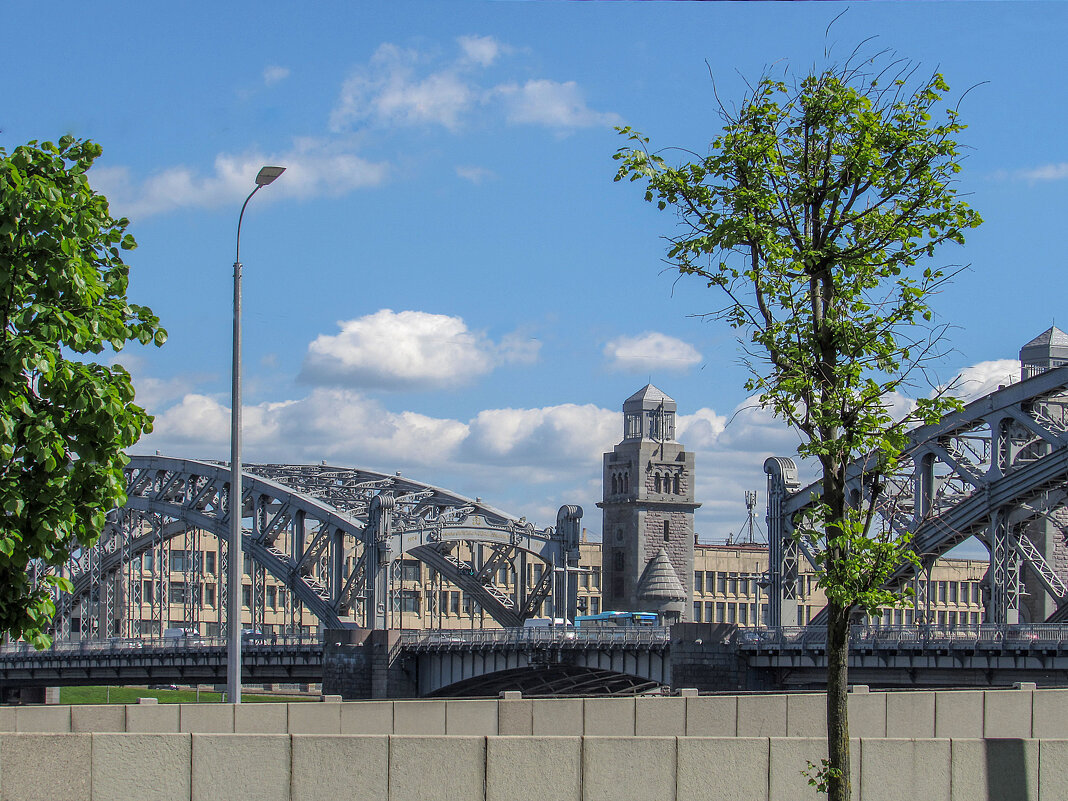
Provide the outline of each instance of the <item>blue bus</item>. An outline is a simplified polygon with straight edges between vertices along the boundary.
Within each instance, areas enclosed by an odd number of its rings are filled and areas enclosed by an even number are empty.
[[[606,611],[599,614],[584,616],[576,616],[574,622],[575,628],[616,627],[638,626],[649,627],[658,625],[657,613],[651,612]]]

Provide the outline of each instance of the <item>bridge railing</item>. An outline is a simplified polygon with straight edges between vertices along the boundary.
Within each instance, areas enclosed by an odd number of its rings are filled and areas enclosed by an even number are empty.
[[[421,649],[473,646],[505,646],[514,647],[526,645],[540,646],[563,645],[574,647],[663,645],[669,642],[671,630],[667,627],[609,627],[587,628],[555,627],[536,627],[532,628],[515,628],[460,630],[429,630],[407,631],[403,633],[398,644],[402,647]]]
[[[149,649],[160,651],[189,650],[207,650],[226,647],[228,641],[225,637],[163,637],[111,638],[107,640],[78,640],[54,641],[51,647],[40,653],[30,644],[20,641],[0,643],[0,656],[21,654],[48,653],[70,654],[81,653],[99,654],[113,652],[129,652]],[[242,649],[308,647],[321,645],[320,635],[281,636],[261,635],[243,638]]]
[[[1068,625],[1056,624],[1018,624],[998,626],[986,624],[975,626],[852,626],[850,632],[850,647],[871,649],[960,647],[1019,648],[1068,647]],[[793,627],[739,628],[732,636],[733,642],[744,649],[772,649],[776,650],[825,649],[827,645],[827,627]]]

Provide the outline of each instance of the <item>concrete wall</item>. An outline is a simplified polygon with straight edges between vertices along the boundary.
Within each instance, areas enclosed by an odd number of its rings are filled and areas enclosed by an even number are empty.
[[[236,706],[225,704],[0,707],[0,732],[37,733],[195,733],[330,734],[603,736],[780,737],[825,737],[825,695],[817,694],[692,695],[687,697],[551,698],[530,699],[509,695],[500,699],[439,699],[271,704],[247,703]],[[851,736],[862,738],[967,738],[1068,739],[1068,688],[867,693],[855,690],[849,698]]]
[[[796,801],[819,798],[801,773],[808,761],[819,761],[825,745],[820,738],[410,735],[131,733],[0,733],[0,797],[14,801],[85,801],[134,798],[145,801],[295,801],[331,799],[389,799],[393,801],[548,801],[616,801],[620,799],[768,801]],[[1068,796],[1068,740],[945,738],[912,739],[862,738],[854,741],[854,798],[860,801],[888,801],[914,797],[935,801],[1059,801]]]
[[[66,801],[119,798],[188,801],[324,799],[527,799],[573,801],[632,798],[782,801],[817,797],[801,772],[825,755],[822,694],[676,697],[437,700],[256,704],[0,707],[0,799]],[[863,801],[915,798],[966,801],[1068,798],[1068,690],[1026,690],[890,693],[853,692],[850,697],[854,798]]]

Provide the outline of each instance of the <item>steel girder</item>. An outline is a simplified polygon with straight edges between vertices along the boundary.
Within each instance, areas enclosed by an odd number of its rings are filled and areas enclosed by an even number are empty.
[[[921,570],[903,564],[890,579],[895,587],[912,580],[917,591],[916,611],[921,616],[930,609],[922,577],[935,559],[973,535],[985,543],[991,553],[989,623],[1018,623],[1022,566],[1028,567],[1033,587],[1050,595],[1059,608],[1068,603],[1065,581],[1050,564],[1051,548],[1039,548],[1030,536],[1036,522],[1047,521],[1059,530],[1054,514],[1068,495],[1068,370],[1067,366],[1044,372],[980,398],[935,424],[914,428],[895,471],[879,476],[876,456],[856,461],[847,472],[847,495],[854,504],[871,500],[874,486],[879,488],[876,503],[878,525],[895,536],[911,534]],[[794,461],[777,457],[764,462],[768,480],[768,525],[771,556],[770,625],[791,625],[792,570],[796,570],[794,528],[797,520],[822,494],[819,482],[799,488]],[[823,621],[823,612],[811,622]]]
[[[569,611],[574,614],[576,583],[572,574],[551,567],[577,567],[581,508],[562,507],[556,528],[541,529],[480,502],[395,475],[350,468],[246,464],[242,507],[243,529],[242,552],[252,559],[253,622],[258,625],[256,597],[266,571],[288,587],[293,601],[290,614],[294,621],[304,606],[327,628],[352,622],[369,627],[389,627],[397,597],[391,577],[398,558],[407,552],[427,563],[477,601],[502,625],[518,625],[553,588],[544,581],[530,598],[510,596],[492,583],[493,571],[462,560],[452,552],[458,542],[487,543],[496,558],[525,561],[527,555],[548,564],[550,577],[562,571]],[[220,543],[218,603],[222,604],[229,519],[229,470],[222,464],[155,456],[134,456],[126,468],[127,504],[111,514],[105,533],[94,548],[79,550],[62,570],[74,585],[74,592],[58,599],[57,634],[70,636],[70,617],[82,616],[82,638],[105,636],[99,625],[101,605],[118,620],[118,598],[124,602],[125,617],[142,597],[142,572],[131,582],[132,562],[176,539],[212,534]],[[154,611],[161,614],[169,600],[166,583],[170,570],[153,559]],[[203,565],[189,564],[189,570],[202,575]],[[196,592],[184,604],[200,603]]]

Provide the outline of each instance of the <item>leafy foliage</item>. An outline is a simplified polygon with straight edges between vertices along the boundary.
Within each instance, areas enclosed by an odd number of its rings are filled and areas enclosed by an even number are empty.
[[[747,390],[757,394],[760,404],[803,434],[799,455],[818,460],[822,474],[821,496],[795,530],[816,554],[818,576],[829,600],[829,761],[818,777],[834,798],[849,798],[848,726],[844,711],[848,621],[856,608],[869,612],[903,601],[903,594],[886,589],[883,583],[904,560],[915,560],[907,537],[871,530],[885,475],[898,463],[910,426],[934,421],[960,404],[941,394],[915,401],[904,415],[893,411],[899,392],[917,380],[937,353],[945,328],[936,324],[929,301],[951,275],[927,262],[943,243],[963,243],[965,231],[981,223],[979,215],[958,197],[954,176],[962,169],[957,136],[964,127],[955,108],[936,109],[949,88],[940,73],[916,82],[912,65],[882,54],[813,70],[791,83],[764,75],[733,112],[721,107],[724,126],[705,157],[676,166],[648,149],[649,139],[628,127],[618,129],[630,142],[616,153],[618,180],[644,181],[646,200],[676,213],[680,228],[669,240],[668,258],[682,274],[698,276],[725,294],[727,305],[713,313],[746,335]],[[847,469],[862,457],[865,500],[846,498]]]
[[[57,143],[32,141],[8,153],[0,147],[0,309],[3,342],[0,348],[0,630],[45,648],[50,642],[47,632],[54,610],[51,591],[70,588],[67,581],[46,571],[65,562],[73,548],[90,546],[102,533],[107,511],[125,502],[122,468],[127,458],[121,453],[151,429],[151,417],[135,404],[130,374],[120,366],[106,366],[87,358],[107,350],[120,351],[128,341],[162,345],[167,334],[149,308],[127,303],[128,267],[120,255],[136,246],[125,219],[112,218],[106,198],[92,191],[86,174],[101,151],[99,144],[66,136]]]

